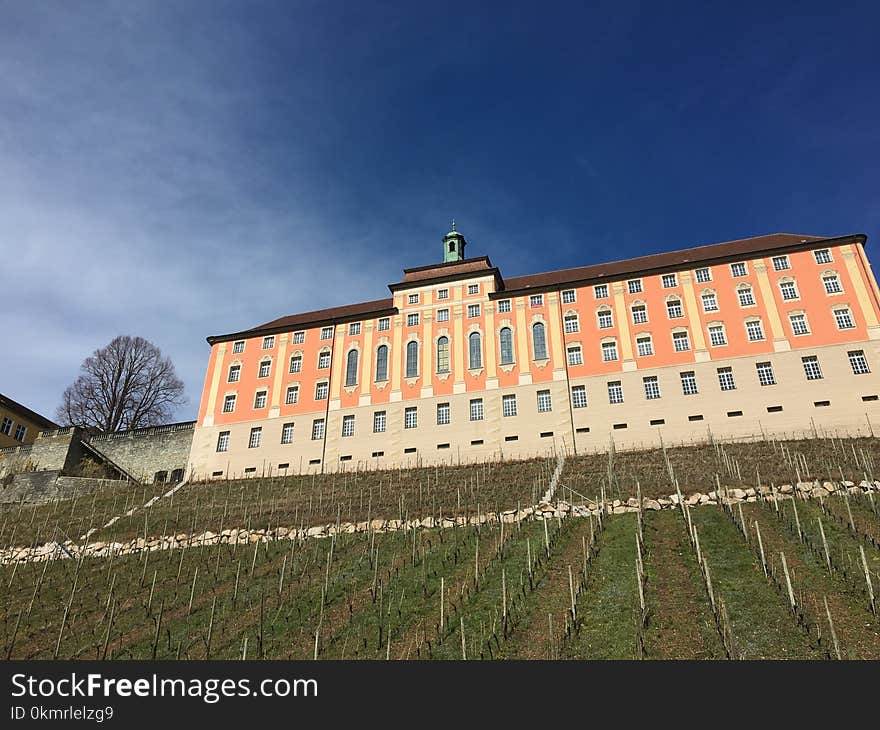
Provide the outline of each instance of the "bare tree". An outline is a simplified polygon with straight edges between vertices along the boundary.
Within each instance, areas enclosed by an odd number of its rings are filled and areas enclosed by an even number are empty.
[[[185,402],[183,383],[176,373],[172,361],[163,355],[157,346],[141,337],[118,336],[105,347],[96,351],[81,364],[81,375],[64,392],[57,416],[60,423],[95,429],[104,433],[161,424],[168,421],[177,407]]]

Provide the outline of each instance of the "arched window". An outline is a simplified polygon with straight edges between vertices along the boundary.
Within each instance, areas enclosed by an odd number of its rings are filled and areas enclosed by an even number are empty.
[[[469,336],[469,368],[473,369],[482,367],[482,359],[481,336],[479,332],[472,332]]]
[[[359,356],[358,350],[352,349],[347,353],[346,367],[345,386],[350,387],[357,384],[357,376]]]
[[[406,372],[405,377],[410,378],[418,377],[418,342],[414,341],[409,341],[406,347]]]
[[[437,373],[449,373],[449,338],[445,336],[441,336],[437,341]]]
[[[542,322],[536,322],[532,328],[534,359],[537,360],[542,360],[547,359],[547,353],[545,327]]]
[[[376,382],[388,381],[388,345],[382,345],[378,347],[376,355],[376,374],[375,378]]]
[[[508,327],[505,327],[500,330],[499,336],[500,344],[500,364],[503,365],[514,364],[512,329]]]

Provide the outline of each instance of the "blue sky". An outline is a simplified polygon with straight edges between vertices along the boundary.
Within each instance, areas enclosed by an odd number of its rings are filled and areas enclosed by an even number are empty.
[[[0,325],[7,348],[0,362],[0,391],[50,416],[83,358],[118,334],[143,335],[173,357],[191,400],[177,415],[189,419],[196,413],[208,352],[204,336],[236,330],[307,308],[382,297],[403,268],[440,260],[440,240],[453,216],[469,241],[468,255],[487,254],[510,276],[779,231],[815,234],[868,233],[870,256],[880,230],[880,64],[875,46],[880,10],[876,3],[594,3],[232,2],[0,1]]]

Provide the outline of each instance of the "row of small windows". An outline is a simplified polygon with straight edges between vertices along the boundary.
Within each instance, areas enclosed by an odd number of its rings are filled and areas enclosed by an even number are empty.
[[[500,365],[510,365],[514,363],[513,331],[505,326],[499,333]],[[468,335],[468,368],[477,369],[482,368],[482,334],[473,332]],[[546,331],[542,322],[532,326],[533,355],[535,360],[547,360]],[[436,365],[438,374],[448,373],[450,369],[450,340],[446,335],[437,339]],[[419,376],[419,343],[411,340],[406,346],[405,378],[414,378]],[[359,350],[351,349],[346,356],[345,387],[357,386],[359,367]],[[376,383],[388,380],[388,345],[381,345],[376,352]],[[852,329],[856,326],[849,307],[840,306],[831,310],[838,330]],[[744,322],[748,342],[764,341],[766,337],[761,319],[753,318]],[[709,343],[713,348],[728,345],[725,324],[708,324]],[[789,322],[794,336],[811,334],[805,313],[789,313]],[[690,336],[685,330],[671,333],[674,352],[685,352],[691,349]],[[617,341],[600,342],[601,362],[610,362],[619,360]],[[642,357],[654,355],[653,338],[649,335],[636,336],[637,356]],[[567,349],[568,366],[584,365],[582,345],[569,345]],[[290,361],[289,373],[300,373],[302,368],[302,355],[293,355]],[[241,364],[234,364],[229,367],[228,383],[240,381]],[[330,368],[330,351],[319,352],[318,369]],[[271,361],[265,360],[259,364],[259,378],[270,376]],[[327,383],[317,384],[316,400],[326,398]],[[291,401],[289,389],[287,403],[297,403],[295,395]]]
[[[3,435],[12,437],[15,441],[23,442],[27,434],[27,426],[20,423],[16,424],[11,418],[4,416],[0,422],[0,431]]]
[[[436,405],[436,425],[447,425],[451,423],[451,403],[445,402]],[[484,407],[482,398],[476,398],[469,401],[469,421],[480,421],[484,419]],[[502,416],[512,417],[517,415],[517,396],[512,394],[502,396]],[[552,411],[552,398],[549,390],[537,391],[537,409],[539,413]],[[418,406],[404,408],[404,429],[414,429],[418,427]],[[373,433],[385,433],[387,428],[387,411],[374,411],[373,418]],[[345,415],[342,420],[341,437],[350,437],[355,435],[355,415]],[[319,418],[312,421],[311,440],[319,440],[325,437],[325,418]],[[280,443],[285,445],[293,443],[295,423],[286,423],[282,426]],[[258,448],[262,441],[262,426],[250,428],[248,448]],[[217,452],[229,451],[230,431],[223,431],[218,434]]]
[[[824,378],[818,356],[813,355],[801,357],[802,365],[806,380],[818,380]],[[854,350],[847,353],[848,361],[854,375],[868,374],[870,370],[864,350]],[[756,366],[757,379],[761,386],[770,386],[778,384],[771,362],[758,362]],[[737,389],[732,366],[718,367],[716,372],[720,390],[729,391]],[[699,393],[695,371],[684,371],[679,373],[683,395],[695,395]],[[645,376],[642,380],[646,399],[652,400],[661,398],[660,385],[658,376]],[[607,386],[609,404],[624,403],[623,387],[621,381],[608,381]],[[587,405],[586,385],[576,385],[571,388],[572,407],[584,409]]]
[[[844,293],[839,277],[833,272],[827,272],[821,276],[824,288],[828,295]],[[784,280],[779,283],[783,300],[788,301],[800,298],[794,281]],[[751,287],[741,287],[737,293],[741,306],[746,307],[756,304]],[[785,271],[791,268],[788,255],[780,255],[771,258],[774,271]],[[714,293],[706,293],[702,295],[704,312],[718,311],[717,299]],[[833,261],[830,249],[820,249],[813,252],[816,264],[827,264]],[[748,276],[748,268],[745,262],[730,263],[731,275],[736,278]],[[662,288],[674,288],[678,286],[678,276],[675,272],[661,275]],[[698,283],[712,282],[711,267],[695,269],[695,278]],[[608,284],[598,284],[593,286],[595,299],[608,299],[610,292]],[[627,292],[632,295],[643,292],[642,279],[627,280]],[[563,304],[576,303],[576,289],[562,290],[561,296]],[[668,302],[667,307],[670,318],[682,317],[680,301],[675,304]],[[544,303],[544,294],[536,294],[529,297],[529,307],[542,307]],[[479,318],[481,310],[479,304],[469,304],[467,308],[467,318]],[[321,327],[320,340],[331,340],[334,334],[334,326]],[[511,299],[497,301],[498,313],[509,313],[511,309]],[[275,348],[275,335],[263,337],[261,348],[265,350]],[[361,322],[353,322],[348,324],[348,335],[355,336],[361,334]],[[378,318],[377,327],[380,332],[390,330],[390,317]],[[408,327],[419,326],[420,318],[418,313],[409,313],[406,321]],[[610,312],[600,314],[600,328],[610,327]],[[244,352],[245,340],[234,341],[232,353],[237,354]],[[293,332],[293,344],[305,343],[305,331]],[[437,321],[449,321],[449,309],[440,309],[437,313]],[[437,300],[449,299],[448,288],[437,290]],[[635,324],[643,321],[636,317],[648,316],[643,309],[637,312],[634,306],[633,316]],[[469,284],[468,295],[479,294],[480,284]],[[420,294],[408,294],[408,304],[419,304]]]

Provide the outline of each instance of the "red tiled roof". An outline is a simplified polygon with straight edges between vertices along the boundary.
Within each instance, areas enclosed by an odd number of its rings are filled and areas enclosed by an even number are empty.
[[[206,340],[211,344],[220,341],[245,338],[262,334],[270,334],[274,332],[281,332],[320,324],[367,317],[371,315],[376,315],[394,310],[393,298],[382,299],[285,316],[247,330],[231,334],[210,336]]]
[[[494,274],[499,284],[499,290],[491,297],[496,298],[515,291],[550,287],[592,280],[605,280],[665,269],[672,269],[726,259],[735,259],[765,252],[806,247],[821,242],[842,242],[855,239],[865,240],[864,234],[853,234],[832,238],[819,236],[784,233],[777,233],[611,262],[504,279],[486,256],[447,263],[405,269],[403,282],[388,285],[392,291],[422,282],[448,280],[482,272]],[[395,313],[393,298],[388,298],[281,317],[245,331],[208,337],[210,343],[274,333],[323,324]]]
[[[762,236],[700,246],[612,262],[554,271],[505,279],[505,292],[550,287],[562,284],[599,279],[609,279],[661,269],[670,269],[712,260],[736,258],[776,249],[797,247],[802,244],[809,244],[834,239],[818,236],[783,233],[777,233]]]

